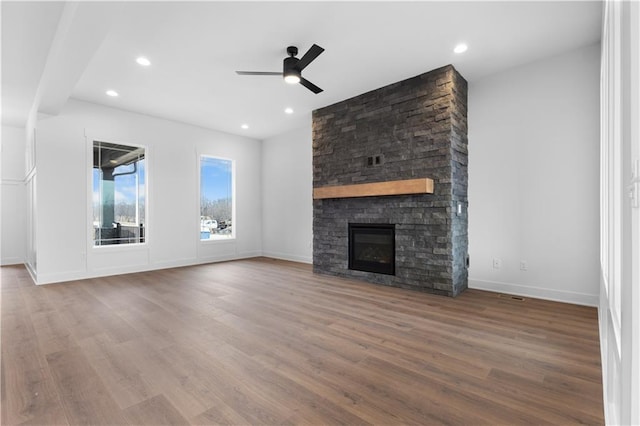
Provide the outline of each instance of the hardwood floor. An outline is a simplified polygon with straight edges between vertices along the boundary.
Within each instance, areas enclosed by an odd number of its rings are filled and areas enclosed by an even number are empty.
[[[604,424],[597,318],[596,309],[533,299],[519,301],[472,289],[453,299],[313,274],[310,266],[261,258],[35,287],[24,267],[2,267],[2,359],[1,364],[2,424],[351,424]]]

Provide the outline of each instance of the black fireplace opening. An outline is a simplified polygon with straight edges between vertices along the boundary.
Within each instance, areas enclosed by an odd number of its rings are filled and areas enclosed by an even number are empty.
[[[349,269],[392,275],[395,275],[395,224],[357,224],[349,223]]]

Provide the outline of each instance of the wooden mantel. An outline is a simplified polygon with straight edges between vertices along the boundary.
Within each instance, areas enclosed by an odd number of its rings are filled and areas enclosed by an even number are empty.
[[[358,197],[385,196],[392,195],[423,194],[431,194],[434,190],[434,183],[433,179],[427,178],[420,178],[418,179],[400,180],[372,183],[332,186],[314,188],[313,193],[313,199],[343,198]]]

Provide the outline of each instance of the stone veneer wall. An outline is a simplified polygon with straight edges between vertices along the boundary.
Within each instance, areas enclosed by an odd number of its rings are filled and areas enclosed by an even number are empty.
[[[454,297],[467,287],[468,218],[467,213],[467,83],[452,66],[448,66],[375,90],[313,112],[313,186],[317,187],[429,177],[435,180],[435,194],[313,200],[313,264],[315,272],[360,279],[379,284],[420,290]],[[354,223],[396,223],[396,276],[348,270],[348,225]],[[372,156],[380,156],[381,164],[369,166],[366,159]],[[458,202],[462,204],[462,215],[456,215]]]

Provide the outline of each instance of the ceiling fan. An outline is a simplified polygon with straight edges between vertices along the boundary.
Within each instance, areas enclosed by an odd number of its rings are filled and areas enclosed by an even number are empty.
[[[285,81],[290,84],[295,84],[299,83],[316,94],[324,90],[302,77],[301,72],[305,68],[323,52],[325,49],[317,45],[313,44],[309,50],[299,59],[295,57],[298,53],[298,49],[295,45],[287,47],[287,53],[289,57],[285,58],[283,62],[283,72],[277,72],[243,71],[235,71],[239,75],[272,75],[283,76]]]

